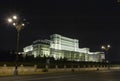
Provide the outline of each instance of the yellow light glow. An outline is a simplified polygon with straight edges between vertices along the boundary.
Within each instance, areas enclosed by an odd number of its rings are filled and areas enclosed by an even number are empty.
[[[106,46],[109,48],[112,46],[108,45]]]
[[[17,18],[18,17],[14,15],[13,18],[14,19],[16,20]]]
[[[14,27],[16,24],[17,23],[13,23]]]
[[[101,49],[105,49],[105,46],[101,46]]]
[[[11,23],[14,21],[10,18],[8,18],[8,22]]]
[[[22,22],[22,26],[25,26],[24,22],[23,24]]]

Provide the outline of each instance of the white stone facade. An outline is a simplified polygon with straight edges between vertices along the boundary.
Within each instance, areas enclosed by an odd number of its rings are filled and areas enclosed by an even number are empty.
[[[54,59],[66,58],[69,60],[80,61],[90,61],[99,62],[103,62],[101,61],[105,59],[105,57],[104,52],[90,52],[89,48],[79,48],[79,40],[70,38],[63,36],[62,36],[58,34],[54,34],[50,36],[50,40],[37,40],[33,42],[33,44],[24,48],[23,48],[25,53],[26,52],[32,51],[32,54],[36,57],[40,55],[41,56],[43,55],[48,56],[56,58]],[[44,42],[44,44],[40,44],[42,43]]]

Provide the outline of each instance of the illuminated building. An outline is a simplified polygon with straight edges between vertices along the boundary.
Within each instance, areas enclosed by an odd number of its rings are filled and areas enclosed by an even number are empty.
[[[46,57],[50,56],[50,45],[49,40],[35,40],[37,41],[33,41],[33,44],[29,46],[27,46],[24,48],[23,49],[25,53],[25,54],[30,55],[34,55],[34,57],[42,57],[46,56]]]
[[[43,56],[49,57],[53,57],[57,60],[58,59],[65,58],[70,61],[86,61],[101,62],[105,59],[104,54],[104,52],[90,52],[89,48],[79,48],[79,40],[75,39],[73,39],[59,35],[60,34],[54,34],[50,36],[50,40],[37,40],[33,42],[33,44],[24,48],[24,52],[29,55],[34,55],[34,57],[45,57]]]
[[[79,41],[77,39],[73,39],[69,38],[56,34],[52,35],[51,36],[51,44],[50,42],[51,46],[50,44],[51,48],[59,50],[64,50],[73,51],[77,51],[77,50],[79,47]]]

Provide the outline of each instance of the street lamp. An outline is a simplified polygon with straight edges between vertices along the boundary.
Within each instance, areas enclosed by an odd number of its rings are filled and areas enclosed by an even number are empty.
[[[102,44],[101,49],[105,51],[105,54],[107,54],[108,51],[111,47],[111,45],[103,45]],[[110,61],[106,60],[106,63],[110,63],[108,62]],[[105,59],[106,59],[106,55],[105,55]],[[109,70],[109,66],[108,64],[108,68]]]
[[[25,25],[23,20],[19,18],[17,17],[19,16],[14,15],[12,16],[10,16],[7,21],[8,21],[8,23],[14,27],[15,27],[15,28],[17,31],[17,38],[16,51],[16,62],[15,66],[14,75],[18,75],[18,68],[17,70],[18,66],[17,63],[18,59],[18,55],[19,45],[19,34],[21,30]]]
[[[108,51],[111,47],[111,45],[103,45],[102,44],[101,49],[105,51],[106,54]]]
[[[103,45],[102,44],[101,49],[107,51],[109,50],[111,46],[109,45]]]

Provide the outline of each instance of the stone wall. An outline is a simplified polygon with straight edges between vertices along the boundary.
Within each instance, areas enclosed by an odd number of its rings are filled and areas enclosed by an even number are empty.
[[[59,68],[56,64],[56,68],[49,68],[48,66],[45,68],[37,68],[37,65],[31,66],[25,66],[21,65],[19,66],[18,67],[18,74],[20,75],[33,74],[37,74],[44,73],[48,71],[49,72],[63,72],[78,71],[89,71],[104,70],[120,70],[120,66],[106,67],[82,67],[82,68],[78,66],[77,68],[66,68],[64,65],[64,68]],[[11,66],[3,65],[5,66],[1,66],[0,69],[0,76],[7,75],[14,75],[14,71],[15,67],[9,67]],[[47,69],[47,71],[43,70],[46,69]]]

